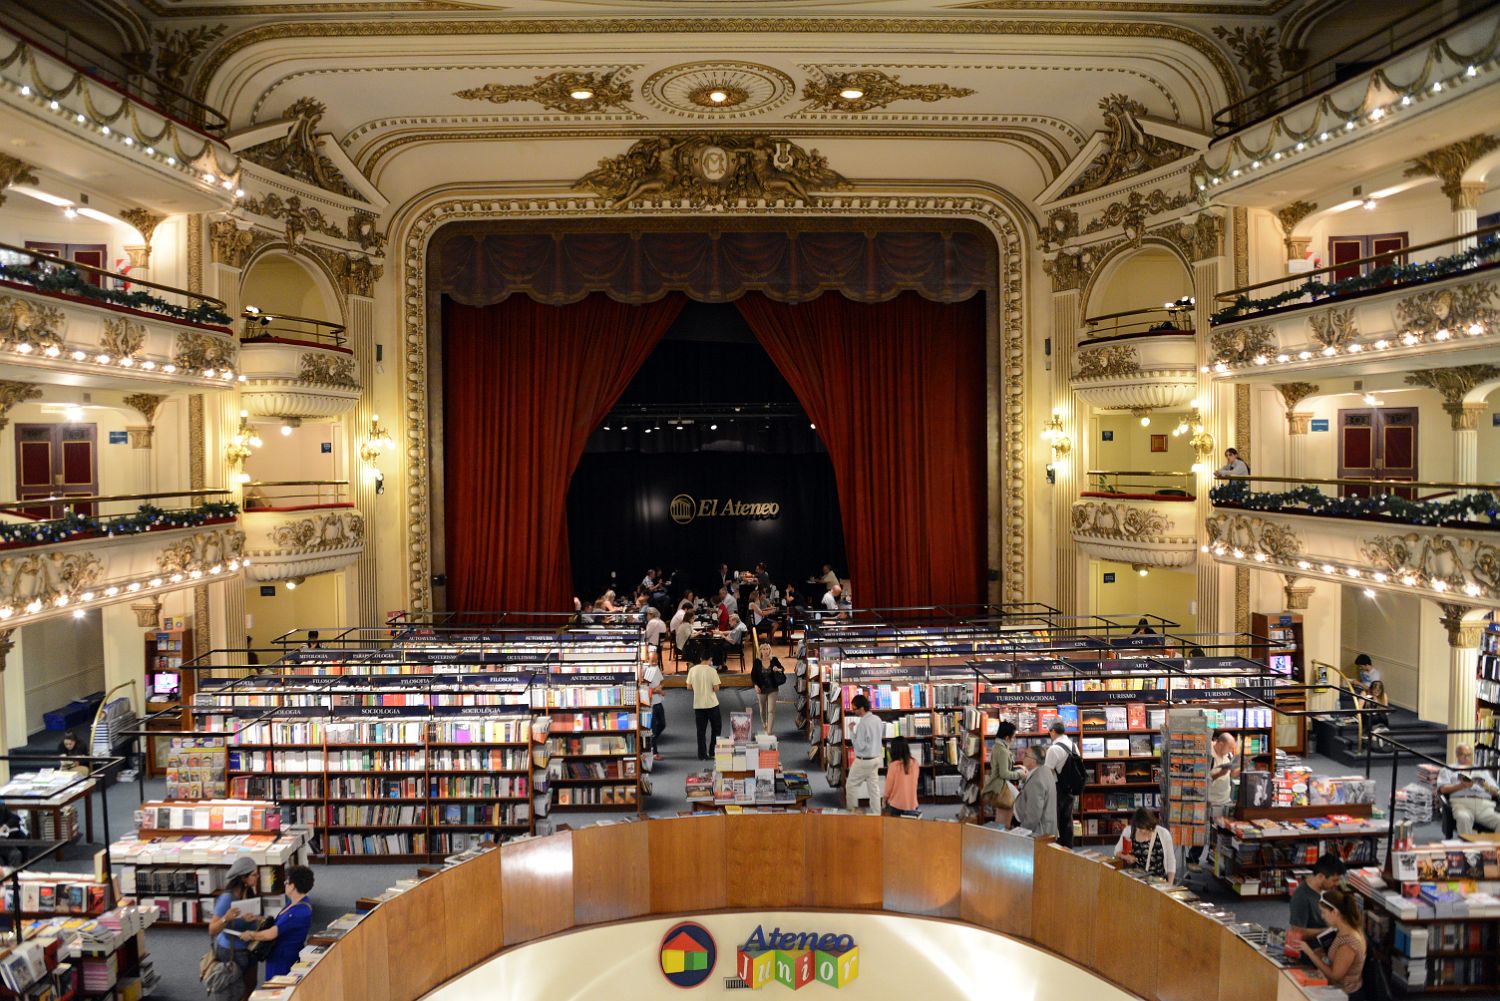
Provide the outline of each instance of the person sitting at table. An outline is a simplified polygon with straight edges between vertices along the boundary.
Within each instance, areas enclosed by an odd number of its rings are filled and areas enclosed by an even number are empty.
[[[714,620],[719,631],[723,631],[729,629],[729,619],[733,611],[730,607],[728,593],[724,588],[720,588],[715,597],[714,606]]]
[[[1454,762],[1439,771],[1438,789],[1448,800],[1458,835],[1471,834],[1477,830],[1500,831],[1500,813],[1496,809],[1496,799],[1500,792],[1493,777],[1481,769],[1475,769],[1473,747],[1460,743],[1454,750]]]
[[[774,629],[774,606],[765,600],[761,591],[758,587],[751,594],[749,604],[752,628],[762,637],[769,637]]]
[[[595,602],[591,601],[583,603],[578,615],[578,621],[580,625],[586,626],[595,624],[598,619]]]
[[[1152,810],[1143,807],[1135,809],[1130,822],[1122,832],[1114,850],[1114,856],[1128,868],[1139,870],[1152,877],[1164,878],[1168,882],[1175,882],[1176,866],[1175,848],[1169,831],[1160,822],[1158,815]]]
[[[645,621],[643,637],[653,659],[660,663],[661,649],[662,643],[667,631],[667,625],[661,618],[659,611],[655,608],[648,606],[645,611]]]
[[[749,630],[736,613],[729,616],[729,627],[724,636],[724,640],[728,643],[731,650],[741,647]]]
[[[801,621],[806,611],[806,606],[802,595],[797,589],[795,584],[789,582],[782,595],[781,599],[783,639],[790,645],[792,640],[792,633],[795,625]]]
[[[669,628],[675,635],[676,631],[683,621],[692,617],[693,607],[691,599],[686,597],[679,602],[676,610],[669,624]]]
[[[619,607],[616,603],[616,593],[612,590],[607,590],[596,603],[598,609],[603,612],[608,613],[613,613],[619,611]]]
[[[823,617],[830,617],[840,611],[842,592],[842,586],[835,583],[824,595],[821,604],[827,614]]]
[[[1141,617],[1130,635],[1155,635],[1156,631],[1151,627],[1147,618]]]

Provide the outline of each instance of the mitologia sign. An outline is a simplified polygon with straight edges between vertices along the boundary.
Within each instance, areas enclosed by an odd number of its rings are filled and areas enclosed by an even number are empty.
[[[774,981],[796,991],[814,980],[837,989],[857,978],[859,970],[859,949],[849,934],[781,931],[778,926],[767,932],[759,924],[737,951],[737,975],[750,989],[758,989]]]
[[[700,518],[727,518],[774,519],[779,517],[780,505],[775,502],[753,502],[731,499],[706,498],[698,500],[685,493],[678,493],[669,502],[669,515],[677,525],[686,525]]]

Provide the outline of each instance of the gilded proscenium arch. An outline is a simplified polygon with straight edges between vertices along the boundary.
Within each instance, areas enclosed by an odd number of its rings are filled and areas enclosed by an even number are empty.
[[[1026,594],[1027,512],[1025,381],[1029,349],[1024,304],[1026,241],[1021,221],[1027,218],[1001,197],[984,195],[873,194],[843,193],[836,208],[818,199],[812,205],[793,208],[759,205],[708,214],[658,206],[636,212],[630,218],[667,218],[700,222],[732,216],[765,219],[788,218],[854,222],[872,217],[977,220],[996,239],[998,271],[987,358],[987,436],[1001,447],[989,449],[986,496],[999,499],[987,516],[987,561],[1001,570],[1006,600],[1023,600]],[[440,188],[413,199],[398,211],[391,229],[403,249],[396,288],[401,290],[403,420],[407,451],[404,469],[408,576],[404,605],[411,610],[430,610],[432,561],[431,423],[429,419],[429,330],[438,330],[440,298],[431,294],[427,273],[429,242],[444,224],[461,220],[584,220],[615,216],[599,199],[561,195],[521,197]]]
[[[1151,21],[1073,20],[1022,20],[983,18],[901,18],[767,17],[719,18],[637,17],[586,19],[541,19],[537,18],[412,21],[391,20],[284,22],[250,28],[221,40],[201,63],[193,79],[192,96],[206,102],[211,83],[234,55],[257,44],[295,38],[409,36],[555,35],[752,34],[781,33],[843,35],[850,33],[985,36],[1057,36],[1146,38],[1177,42],[1201,54],[1215,70],[1229,104],[1242,96],[1239,76],[1222,49],[1204,34],[1181,26]]]

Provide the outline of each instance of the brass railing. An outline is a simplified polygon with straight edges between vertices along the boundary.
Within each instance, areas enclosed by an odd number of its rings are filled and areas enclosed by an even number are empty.
[[[0,514],[26,514],[32,512],[47,512],[27,519],[23,523],[37,525],[59,521],[78,515],[98,519],[101,528],[107,530],[111,521],[140,517],[142,507],[160,508],[164,513],[177,513],[195,510],[211,498],[221,498],[220,503],[233,499],[232,491],[219,488],[131,494],[97,495],[53,494],[0,503]],[[152,502],[179,498],[199,501],[164,509]],[[103,509],[113,505],[130,505],[123,509],[108,511]]]
[[[1214,325],[1232,323],[1248,317],[1343,299],[1358,294],[1381,292],[1410,285],[1437,280],[1493,263],[1500,258],[1500,226],[1488,226],[1465,233],[1295,274],[1291,274],[1219,293],[1215,297]],[[1319,281],[1331,281],[1337,272],[1371,266],[1372,270],[1386,265],[1428,264],[1409,275],[1398,275],[1389,281],[1370,280],[1367,287],[1315,296],[1310,292],[1276,305],[1256,305],[1261,302]],[[1470,245],[1467,256],[1460,262],[1444,267],[1437,261],[1410,261],[1412,257],[1438,248],[1453,247],[1453,255],[1433,255],[1438,258],[1463,257],[1456,248],[1464,244]],[[1275,291],[1257,296],[1251,293]],[[1250,301],[1242,304],[1237,301],[1242,298]]]
[[[1246,97],[1215,112],[1213,122],[1216,137],[1228,135],[1261,121],[1303,100],[1353,77],[1371,71],[1372,66],[1416,45],[1426,42],[1468,15],[1461,7],[1457,19],[1449,14],[1454,5],[1448,0],[1432,0],[1418,8],[1402,15],[1307,66],[1288,74]]]
[[[273,509],[288,509],[349,504],[347,489],[349,482],[345,480],[305,480],[301,481],[252,481],[243,485],[243,506],[246,511]]]
[[[1216,474],[1216,483],[1209,495],[1215,507],[1229,507],[1272,513],[1305,514],[1335,517],[1389,520],[1409,524],[1467,524],[1488,528],[1497,524],[1491,513],[1500,501],[1500,484],[1347,477],[1326,478]]]
[[[1190,335],[1194,332],[1193,301],[1189,296],[1175,302],[1158,306],[1140,308],[1084,318],[1080,346],[1119,337],[1131,337],[1145,335]]]
[[[244,310],[241,336],[242,343],[285,340],[316,343],[336,347],[342,346],[345,342],[345,325],[313,318],[268,313],[252,306]]]
[[[97,297],[86,291],[72,292],[60,289],[62,294],[89,301],[100,301],[145,312],[164,312],[153,305],[135,306],[123,300],[131,294],[124,289],[125,285],[151,290],[173,298],[158,298],[173,310],[188,313],[200,307],[223,314],[226,304],[220,299],[172,286],[137,278],[30,249],[0,242],[0,264],[46,272],[68,269],[76,273],[97,275],[100,280],[99,288],[107,294]],[[8,280],[29,284],[27,277],[8,272],[3,276]]]
[[[1165,497],[1178,497],[1185,500],[1192,500],[1196,475],[1190,472],[1140,470],[1090,470],[1086,472],[1087,484],[1083,490],[1092,493],[1128,494],[1152,494]]]

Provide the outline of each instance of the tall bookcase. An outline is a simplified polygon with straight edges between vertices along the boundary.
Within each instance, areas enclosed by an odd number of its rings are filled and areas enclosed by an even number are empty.
[[[871,701],[871,711],[884,721],[886,746],[897,737],[905,737],[920,760],[918,792],[924,802],[958,802],[960,798],[959,754],[963,729],[963,709],[972,702],[973,683],[957,675],[927,680],[928,669],[867,667],[843,665],[838,672],[838,685],[832,689],[837,698],[838,724],[830,727],[828,754],[838,765],[840,776],[846,774],[853,757],[850,741],[855,718],[849,711],[854,695],[863,694]]]
[[[191,705],[195,691],[196,671],[181,669],[195,657],[192,628],[174,628],[149,631],[144,636],[144,690],[146,694],[146,714],[151,715],[170,710],[183,710],[181,718],[163,717],[150,725],[155,729],[174,731],[191,728],[191,717],[185,708]],[[147,742],[147,773],[155,778],[164,775],[169,755],[168,737],[152,737]],[[155,684],[159,678],[175,680],[176,685],[168,686]]]
[[[1474,727],[1490,733],[1488,740],[1466,741],[1472,744],[1484,743],[1490,746],[1477,749],[1476,763],[1485,766],[1500,765],[1500,727],[1500,624],[1492,623],[1487,625],[1481,639],[1481,648],[1476,669],[1476,701]]]
[[[1290,612],[1253,612],[1251,618],[1251,631],[1253,635],[1272,641],[1283,648],[1267,651],[1273,668],[1279,663],[1287,666],[1287,677],[1304,684],[1313,684],[1315,679],[1310,676],[1305,654],[1303,617],[1299,614]],[[1306,750],[1306,716],[1293,715],[1309,708],[1305,690],[1295,690],[1277,694],[1276,705],[1288,713],[1277,717],[1275,735],[1277,746],[1294,754],[1303,754]],[[1278,657],[1287,659],[1278,662]]]

